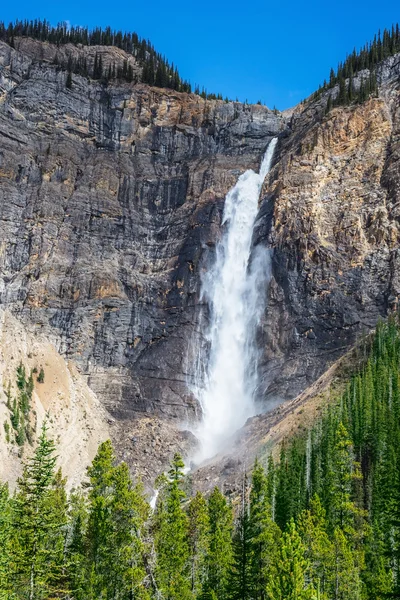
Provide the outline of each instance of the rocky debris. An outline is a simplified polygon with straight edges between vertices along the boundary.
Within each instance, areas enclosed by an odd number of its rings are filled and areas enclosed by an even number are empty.
[[[190,478],[193,491],[200,490],[207,493],[217,486],[228,495],[236,498],[242,489],[243,477],[251,472],[256,457],[267,469],[268,458],[272,454],[275,460],[279,460],[280,443],[284,440],[311,428],[324,409],[344,391],[351,374],[365,362],[366,353],[362,342],[336,361],[330,368],[299,396],[274,408],[270,412],[250,418],[242,428],[227,442],[225,450],[217,456],[203,464],[193,468]]]
[[[153,483],[157,476],[167,470],[176,451],[180,453],[188,465],[197,447],[197,440],[191,432],[180,428],[167,420],[158,418],[157,416],[145,417],[139,416],[128,424],[126,421],[116,421],[111,428],[111,434],[118,456],[128,463],[134,476],[140,478],[145,482],[147,490],[151,493]]]

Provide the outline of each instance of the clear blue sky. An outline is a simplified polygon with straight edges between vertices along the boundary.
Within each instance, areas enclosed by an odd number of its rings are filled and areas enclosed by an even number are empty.
[[[220,93],[233,99],[252,102],[260,100],[270,107],[275,106],[282,110],[295,104],[315,90],[329,75],[329,70],[349,53],[371,39],[376,32],[400,20],[399,2],[392,0],[339,0],[301,1],[231,0],[162,0],[77,1],[19,0],[13,2],[4,2],[0,14],[0,20],[45,18],[54,24],[60,21],[69,21],[72,25],[104,26],[137,32],[141,36],[151,40],[156,49],[177,65],[183,77],[205,86],[208,92]]]

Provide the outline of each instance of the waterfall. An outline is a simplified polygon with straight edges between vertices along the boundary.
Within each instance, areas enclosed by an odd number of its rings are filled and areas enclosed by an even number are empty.
[[[265,305],[265,292],[270,276],[270,259],[268,250],[264,248],[251,249],[252,236],[262,184],[270,168],[277,139],[273,138],[270,143],[263,159],[259,173],[249,170],[242,174],[235,185],[226,196],[223,217],[224,233],[216,248],[215,263],[202,280],[201,296],[208,302],[210,309],[210,324],[206,333],[209,350],[208,359],[204,365],[203,357],[199,357],[198,363],[203,365],[202,374],[197,377],[197,381],[193,391],[202,408],[202,420],[195,432],[201,444],[201,451],[196,458],[196,462],[212,456],[222,448],[227,439],[255,413],[255,402],[254,395],[257,384],[257,364],[258,352],[255,339],[257,326]]]

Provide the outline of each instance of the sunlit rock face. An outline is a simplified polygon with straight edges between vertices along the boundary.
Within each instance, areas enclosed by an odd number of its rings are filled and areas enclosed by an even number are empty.
[[[324,115],[324,100],[312,103],[304,109],[295,111],[292,117],[290,135],[281,140],[280,155],[274,169],[260,209],[257,240],[266,242],[274,248],[273,276],[269,292],[269,307],[264,320],[262,394],[267,403],[292,397],[310,385],[336,358],[344,353],[358,337],[375,326],[378,319],[397,306],[400,289],[399,219],[400,213],[400,116],[398,87],[400,70],[398,56],[386,60],[379,71],[380,95],[359,106],[334,108],[328,115]]]

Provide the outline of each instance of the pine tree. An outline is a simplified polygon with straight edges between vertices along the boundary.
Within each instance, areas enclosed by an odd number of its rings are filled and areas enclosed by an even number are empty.
[[[332,96],[330,93],[328,96],[325,112],[325,114],[329,114],[332,108]]]
[[[252,596],[252,532],[248,494],[247,478],[245,475],[242,486],[241,508],[235,532],[233,539],[233,562],[229,585],[230,598],[233,600],[250,600]]]
[[[289,468],[285,445],[282,443],[279,461],[279,468],[275,476],[276,485],[275,496],[275,521],[281,529],[285,528],[286,524],[290,519],[292,515],[291,512],[290,499],[291,493]]]
[[[86,544],[88,549],[88,571],[87,575],[88,587],[88,598],[98,598],[106,587],[106,583],[109,576],[109,561],[108,548],[105,542],[112,533],[112,524],[110,514],[111,492],[112,480],[115,458],[110,439],[100,445],[92,464],[88,469],[88,473],[90,480],[89,503],[89,513]]]
[[[352,454],[352,445],[345,427],[341,421],[336,433],[336,446],[335,444],[332,466],[332,479],[333,483],[332,494],[332,525],[338,527],[345,531],[350,535],[354,535],[354,529],[357,517],[362,517],[363,513],[352,500],[352,495],[355,482],[361,480],[361,474],[359,470],[359,465],[354,460]]]
[[[348,86],[348,100],[351,105],[352,102],[354,97],[353,80],[353,74],[351,70],[349,77]]]
[[[191,592],[195,597],[199,597],[202,590],[206,575],[206,558],[209,548],[208,531],[209,533],[209,518],[206,501],[203,495],[198,491],[196,495],[191,501],[188,508],[189,528],[190,569],[191,587]]]
[[[72,87],[72,75],[71,71],[68,71],[66,81],[66,87],[67,89],[71,89]]]
[[[308,560],[305,557],[305,550],[300,537],[296,529],[294,521],[291,521],[287,531],[283,533],[279,546],[279,550],[277,556],[271,569],[271,576],[267,586],[267,598],[270,600],[311,600],[315,597],[315,593],[311,585],[307,584],[307,576],[310,565]]]
[[[326,519],[326,514],[317,495],[311,500],[309,510],[303,511],[299,517],[298,530],[306,551],[304,555],[309,564],[309,580],[315,588],[319,590],[321,598],[329,598],[331,590],[334,570],[333,551],[334,550],[332,542],[329,538],[327,530],[328,526]]]
[[[211,494],[208,501],[208,511],[210,527],[209,532],[209,547],[205,562],[206,564],[206,575],[201,598],[205,600],[228,600],[229,596],[228,583],[233,561],[232,548],[233,515],[232,510],[218,488],[215,488]]]
[[[256,459],[252,473],[252,483],[250,495],[250,517],[249,515],[251,533],[250,537],[251,541],[250,563],[251,575],[251,583],[252,597],[256,600],[265,600],[266,596],[266,592],[271,570],[271,566],[275,558],[276,551],[281,534],[279,527],[272,520],[272,516],[271,507],[269,501],[271,496],[270,485],[270,477],[267,477],[260,463]],[[271,476],[273,467],[270,460],[268,475]]]
[[[181,488],[184,464],[179,454],[175,454],[169,473],[169,479],[161,495],[155,516],[155,546],[157,559],[156,572],[156,577],[158,589],[167,600],[185,600],[191,597],[191,583],[189,559],[190,555],[189,546],[189,522],[182,505],[187,497]]]
[[[34,600],[51,597],[66,592],[63,555],[67,507],[64,484],[60,474],[55,475],[55,466],[56,460],[54,443],[48,439],[46,424],[44,424],[34,455],[25,465],[22,478],[18,482],[18,488],[12,512],[12,562],[14,570],[12,576],[16,594]]]
[[[93,79],[98,80],[102,78],[103,76],[103,65],[102,54],[98,55],[97,51],[95,54],[93,70]]]
[[[334,575],[332,583],[332,588],[330,597],[334,600],[360,600],[362,597],[362,588],[359,569],[352,550],[351,545],[340,528],[336,528],[333,535],[334,559]]]
[[[12,570],[11,559],[12,555],[11,548],[11,536],[12,532],[11,527],[11,501],[9,496],[8,485],[0,483],[0,598],[11,598],[12,588],[12,580],[10,576]]]
[[[69,534],[66,541],[66,562],[68,570],[69,584],[69,588],[74,600],[84,600],[88,597],[87,592],[87,577],[88,569],[86,549],[87,549],[86,538],[86,532],[88,520],[88,509],[86,497],[79,490],[70,495],[68,522],[69,522]]]
[[[144,583],[146,576],[143,558],[145,547],[144,541],[145,533],[145,525],[149,517],[150,508],[145,499],[141,483],[134,486],[130,477],[127,464],[123,462],[114,468],[112,479],[112,496],[110,504],[110,517],[112,528],[110,535],[104,541],[108,548],[109,566],[108,570],[107,587],[115,598],[130,598],[132,594],[138,599],[147,599],[149,595]]]

